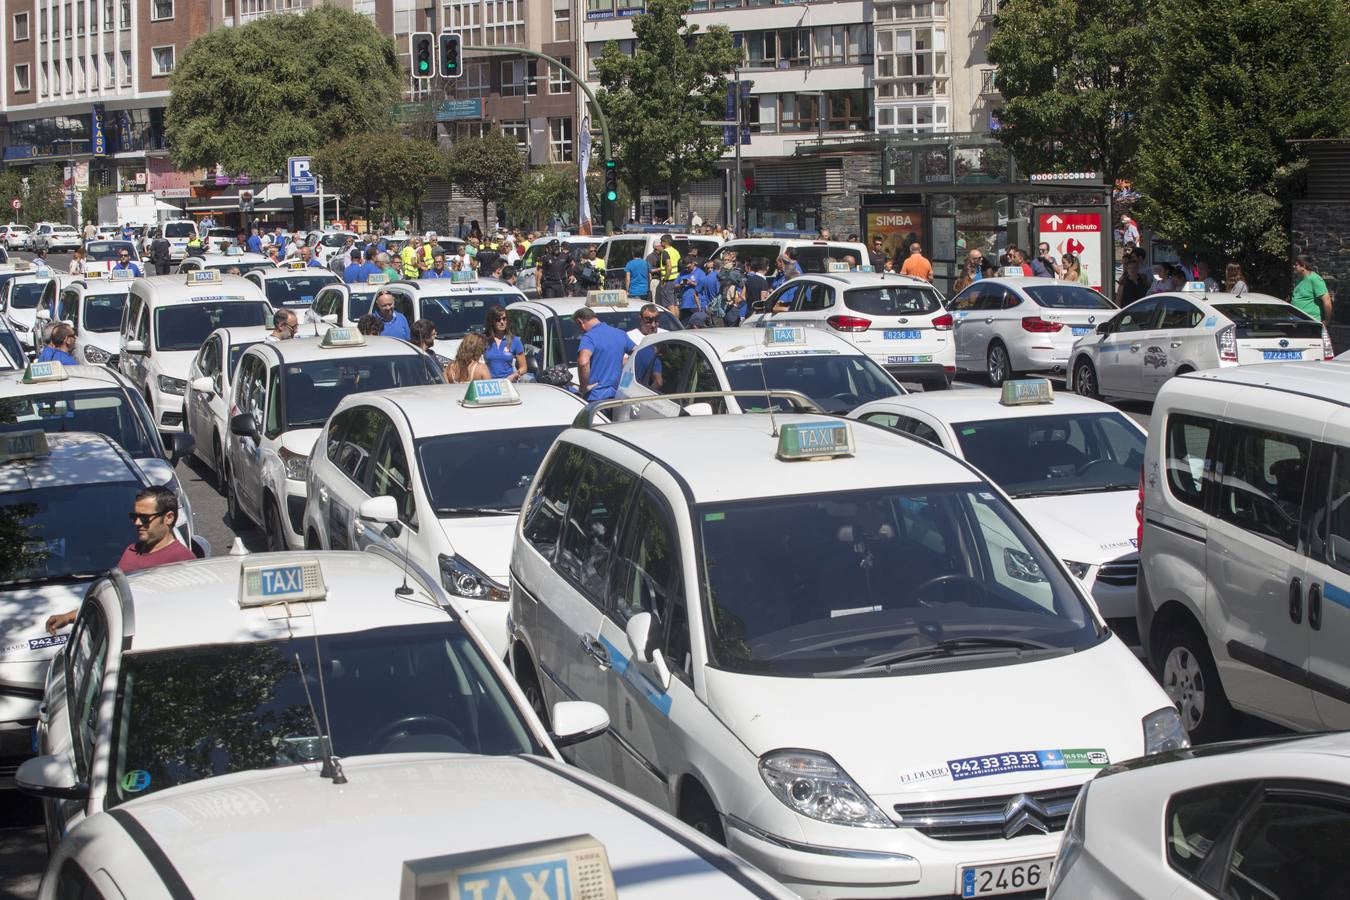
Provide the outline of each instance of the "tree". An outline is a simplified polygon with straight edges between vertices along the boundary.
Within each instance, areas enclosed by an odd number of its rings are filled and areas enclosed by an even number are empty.
[[[1214,262],[1235,257],[1246,263],[1249,279],[1284,286],[1288,283],[1289,200],[1295,198],[1306,160],[1297,140],[1350,134],[1350,12],[1344,3],[1325,4],[1317,0],[1237,0],[1217,6],[1201,0],[1162,0],[1153,12],[1159,33],[1187,36],[1153,58],[1159,72],[1142,118],[1143,135],[1135,184],[1142,194],[1136,211],[1160,233]]]
[[[996,17],[996,30],[987,48],[988,59],[997,66],[996,85],[1004,99],[997,137],[1011,150],[1023,171],[1097,171],[1109,185],[1129,172],[1139,140],[1139,106],[1150,90],[1151,74],[1176,47],[1172,40],[1153,42],[1158,33],[1189,40],[1202,20],[1191,21],[1181,32],[1158,32],[1146,16],[1147,0],[1005,0]]]
[[[8,205],[11,200],[17,198],[22,201],[22,208],[16,213],[10,213],[14,218],[33,223],[44,221],[62,222],[67,218],[64,203],[63,174],[60,168],[53,166],[35,166],[31,167],[9,167],[0,173],[0,203]]]
[[[371,219],[374,200],[381,195],[379,174],[374,165],[377,139],[368,134],[359,134],[334,140],[320,147],[313,155],[313,167],[316,173],[324,179],[325,188],[351,199],[360,198],[365,218]]]
[[[443,170],[444,158],[436,146],[429,141],[415,138],[386,138],[374,141],[383,193],[392,213],[407,209],[410,219],[420,223],[421,202],[429,180]]]
[[[636,196],[645,188],[658,188],[677,198],[687,182],[708,176],[724,151],[722,129],[699,124],[703,120],[724,119],[728,76],[743,59],[726,26],[716,25],[703,32],[686,21],[690,0],[649,0],[643,13],[634,18],[635,50],[630,56],[613,41],[609,42],[595,64],[603,90],[597,96],[608,120],[621,175]]]
[[[481,201],[483,227],[487,228],[489,203],[503,203],[516,189],[524,173],[522,156],[517,142],[498,128],[494,128],[489,134],[479,138],[469,138],[456,141],[447,151],[446,162],[448,179],[463,192]]]
[[[314,155],[314,171],[324,178],[325,186],[349,197],[361,198],[366,219],[373,219],[377,199],[386,213],[392,216],[404,211],[416,217],[429,180],[443,169],[443,157],[434,144],[424,140],[390,135],[386,132],[373,132],[354,135],[325,144]]]
[[[510,221],[527,224],[533,228],[541,228],[550,216],[558,215],[570,220],[575,220],[578,208],[578,184],[575,164],[536,168],[526,173],[507,199],[506,205]]]

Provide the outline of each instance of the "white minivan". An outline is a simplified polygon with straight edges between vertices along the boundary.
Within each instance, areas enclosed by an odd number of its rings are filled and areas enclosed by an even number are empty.
[[[1225,733],[1234,708],[1300,731],[1350,729],[1350,454],[1350,364],[1310,361],[1264,364],[1190,373],[1167,380],[1159,391],[1152,413],[1142,486],[1142,539],[1138,594],[1139,623],[1148,655],[1194,740],[1203,741]]]

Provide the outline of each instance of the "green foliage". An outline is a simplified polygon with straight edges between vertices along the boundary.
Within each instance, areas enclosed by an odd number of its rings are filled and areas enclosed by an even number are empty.
[[[32,526],[27,522],[37,511],[35,504],[11,504],[0,507],[0,583],[11,581],[22,573],[38,569],[49,556],[41,539],[36,540],[31,532]]]
[[[51,166],[17,167],[12,166],[0,171],[0,202],[5,205],[7,218],[27,223],[35,223],[41,221],[66,222],[68,212],[64,206],[63,172],[61,167]],[[14,197],[22,200],[22,207],[17,213],[8,206]],[[22,181],[27,177],[27,187]]]
[[[384,202],[385,212],[393,216],[404,212],[415,219],[429,180],[443,169],[443,158],[435,145],[427,141],[374,132],[354,135],[326,144],[315,153],[313,167],[324,179],[325,187],[351,198],[359,198],[363,201],[365,217],[372,218],[377,199]]]
[[[1140,136],[1138,113],[1154,69],[1174,51],[1176,41],[1184,41],[1200,30],[1196,19],[1172,33],[1148,21],[1146,0],[1006,0],[998,12],[996,30],[987,48],[988,59],[997,66],[996,84],[1004,99],[997,136],[1013,152],[1023,171],[1098,171],[1110,183],[1128,174]]]
[[[516,190],[524,174],[524,165],[519,146],[514,139],[498,129],[493,129],[490,133],[480,138],[459,139],[450,147],[446,157],[447,177],[462,192],[479,200],[482,205],[482,223],[488,223],[488,204],[505,202]]]
[[[575,165],[566,164],[557,166],[536,168],[526,173],[508,198],[506,204],[510,221],[525,224],[536,229],[542,227],[550,216],[558,214],[574,222],[578,208],[578,185]]]
[[[690,0],[649,0],[643,13],[633,19],[637,50],[630,56],[611,40],[595,63],[602,87],[597,97],[607,117],[622,178],[637,195],[645,188],[667,190],[677,196],[688,182],[708,176],[723,152],[722,129],[698,124],[702,121],[724,119],[727,77],[741,60],[741,51],[734,47],[727,27],[716,25],[704,32],[685,22]]]
[[[393,40],[382,36],[367,17],[325,4],[303,15],[271,15],[244,26],[212,30],[190,44],[173,76],[165,126],[173,163],[182,170],[222,164],[228,171],[269,174],[281,169],[289,155],[310,153],[331,140],[387,126],[390,108],[402,91]]]
[[[1236,0],[1218,5],[1199,0],[1162,0],[1153,11],[1160,33],[1185,36],[1154,57],[1158,76],[1142,110],[1142,129],[1147,138],[1140,147],[1136,185],[1143,194],[1136,212],[1163,235],[1215,260],[1240,258],[1258,283],[1288,284],[1288,201],[1295,197],[1306,161],[1297,140],[1350,134],[1350,11],[1344,3],[1327,4],[1318,0]]]

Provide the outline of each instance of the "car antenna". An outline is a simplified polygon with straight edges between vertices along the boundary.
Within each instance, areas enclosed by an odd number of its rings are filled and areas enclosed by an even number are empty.
[[[414,592],[408,583],[408,574],[410,545],[411,541],[410,536],[405,534],[405,544],[403,560],[403,579],[402,583],[394,592],[395,596],[402,598],[406,598],[413,595]]]
[[[323,673],[323,665],[320,657],[317,633],[317,629],[313,633],[316,656],[316,666],[321,693],[321,704],[324,714],[324,724],[320,726],[299,653],[294,654],[308,706],[315,729],[318,733],[322,763],[320,777],[330,779],[335,784],[345,784],[347,781],[339,760],[333,755],[330,740],[330,723],[326,700]]]
[[[758,362],[762,385],[765,391],[765,396],[771,427],[771,436],[777,438],[779,433],[776,421],[774,406],[774,398],[770,396],[764,367],[763,340],[756,343],[756,354]],[[770,324],[765,327],[772,330],[774,325]],[[769,335],[770,331],[766,329],[765,338]]]

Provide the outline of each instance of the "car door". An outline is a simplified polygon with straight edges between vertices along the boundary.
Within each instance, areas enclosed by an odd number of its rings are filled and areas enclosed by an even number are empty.
[[[375,407],[362,405],[349,408],[335,417],[329,431],[326,450],[329,460],[337,470],[337,476],[319,485],[318,498],[329,549],[357,549],[356,532],[359,526],[355,517],[360,504],[370,497],[370,477],[376,450],[385,432],[391,425],[387,416]]]
[[[419,524],[416,507],[416,498],[408,449],[397,427],[379,410],[370,410],[383,421],[380,439],[376,444],[370,465],[369,497],[390,496],[395,500],[399,515],[398,526],[365,522],[357,518],[354,527],[355,549],[362,550],[375,546],[402,554],[417,538]]]
[[[80,781],[91,786],[95,784],[97,760],[96,738],[103,708],[104,678],[110,653],[112,649],[107,618],[99,602],[91,602],[83,606],[82,613],[73,628],[63,657],[66,667],[66,709],[73,758]],[[56,801],[51,811],[55,813],[59,829],[64,832],[65,824],[86,809],[81,803]]]
[[[258,354],[246,353],[241,359],[229,416],[248,415],[254,420],[256,437],[243,436],[231,434],[227,439],[230,448],[228,452],[230,488],[245,512],[252,514],[256,505],[256,496],[261,484],[261,449],[259,441],[263,433],[267,399],[267,366]]]
[[[537,375],[543,367],[545,346],[545,330],[543,318],[528,308],[507,309],[508,323],[512,333],[520,337],[525,350],[528,372]]]
[[[805,281],[800,284],[790,312],[779,316],[779,324],[788,324],[817,329],[827,329],[826,319],[834,303],[834,293],[828,285],[813,281]],[[865,337],[865,335],[850,335],[850,338]]]
[[[1225,652],[1215,654],[1223,684],[1229,698],[1259,715],[1305,731],[1321,725],[1303,675],[1310,648],[1310,633],[1303,621],[1307,578],[1304,559],[1299,550],[1305,484],[1313,441],[1306,437],[1237,422],[1260,422],[1268,417],[1251,402],[1231,400],[1228,413],[1237,421],[1224,425],[1219,441],[1217,500],[1206,543],[1206,566],[1208,587],[1206,632]]]
[[[1321,728],[1338,731],[1350,730],[1350,660],[1345,649],[1350,646],[1350,427],[1335,418],[1328,426],[1326,436],[1336,443],[1318,445],[1314,475],[1309,485],[1309,537],[1305,603],[1310,642],[1306,675]]]
[[[663,395],[683,392],[687,383],[692,361],[698,353],[690,342],[679,338],[662,336],[649,347],[657,356],[648,384],[638,384],[635,377],[634,384],[625,389],[625,395],[631,397],[649,395],[656,399],[646,400],[631,407],[630,415],[635,418],[661,418],[678,416],[683,403],[659,399]],[[655,379],[659,372],[659,382]]]
[[[222,337],[219,333],[209,336],[189,367],[185,403],[185,419],[188,432],[193,435],[198,447],[214,455],[215,448],[212,442],[212,430],[214,423],[211,406],[211,402],[223,389],[221,373]],[[192,388],[192,383],[197,377],[210,377],[213,381],[213,390],[201,391]],[[212,463],[218,465],[219,461],[212,458]]]
[[[948,308],[953,317],[953,337],[957,367],[964,370],[983,366],[983,356],[976,357],[972,348],[981,338],[982,325],[975,314],[979,311],[985,286],[978,282],[969,286],[949,303]]]
[[[792,313],[799,293],[806,283],[798,280],[792,280],[782,285],[777,289],[769,293],[763,300],[764,306],[763,314],[752,316],[749,324],[758,327],[789,323],[792,318]],[[787,305],[789,309],[783,312],[773,312],[775,305]]]
[[[1137,396],[1143,392],[1144,372],[1150,361],[1149,355],[1145,351],[1145,336],[1152,331],[1161,312],[1161,300],[1146,297],[1125,308],[1110,321],[1110,334],[1101,335],[1097,346],[1096,361],[1099,391],[1103,395]]]
[[[1194,369],[1206,367],[1201,361],[1207,344],[1211,355],[1215,343],[1212,334],[1201,327],[1205,317],[1203,312],[1185,297],[1166,296],[1159,299],[1159,316],[1154,330],[1146,335],[1145,356],[1155,350],[1166,355],[1164,365],[1143,365],[1140,389],[1142,394],[1149,397],[1155,396],[1165,382],[1184,366]]]
[[[944,443],[939,429],[919,418],[916,412],[908,415],[889,412],[878,411],[864,414],[860,420],[884,426],[901,433],[908,434],[944,449],[953,449]]]

